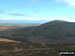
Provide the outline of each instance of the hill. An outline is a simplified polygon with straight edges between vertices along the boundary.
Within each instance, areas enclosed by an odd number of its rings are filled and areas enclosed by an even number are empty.
[[[18,41],[27,42],[38,43],[42,43],[55,44],[59,44],[70,43],[74,43],[75,41],[75,23],[73,22],[69,22],[60,20],[57,20],[49,22],[36,26],[28,27],[17,27],[14,29],[13,25],[12,28],[10,26],[7,28],[11,28],[11,29],[6,30],[8,29],[0,31],[0,36],[1,38],[5,38]]]
[[[38,42],[50,43],[54,44],[53,43],[55,44],[58,43],[62,44],[60,43],[74,43],[75,41],[75,23],[64,21],[58,20],[54,20],[56,21],[52,21],[41,25],[36,27],[32,28],[30,31],[31,36],[34,36],[31,38],[34,42],[34,40]]]
[[[1,30],[0,28],[0,38],[4,38],[17,41],[27,42],[28,40],[27,36],[28,37],[29,36],[28,31],[31,30],[29,29],[33,27],[29,27],[19,26],[0,26]]]
[[[73,22],[69,22],[60,20],[57,20],[49,22],[36,26],[29,27],[25,27],[19,26],[20,27],[16,26],[0,26],[0,56],[59,56],[58,52],[61,51],[75,51],[75,23]]]

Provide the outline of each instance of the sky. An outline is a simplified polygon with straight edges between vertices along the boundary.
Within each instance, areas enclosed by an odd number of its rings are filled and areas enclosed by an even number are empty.
[[[54,20],[64,20],[68,21],[75,22],[75,0],[0,0],[0,20],[49,20],[47,21]]]

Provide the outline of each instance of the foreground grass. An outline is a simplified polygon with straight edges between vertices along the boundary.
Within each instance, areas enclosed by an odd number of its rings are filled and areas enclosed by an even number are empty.
[[[61,51],[75,51],[75,44],[69,44],[65,45],[67,44],[59,45],[55,45],[45,44],[40,43],[42,44],[40,44],[36,43],[38,44],[32,43],[26,43],[14,42],[10,41],[12,42],[8,42],[0,41],[0,56],[59,56],[58,52]]]

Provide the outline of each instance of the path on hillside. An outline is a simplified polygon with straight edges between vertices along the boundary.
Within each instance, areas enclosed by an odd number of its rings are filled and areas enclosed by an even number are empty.
[[[29,51],[34,50],[32,51],[38,50],[36,51],[41,50],[49,50],[53,48],[35,48],[33,49],[21,49],[9,50],[8,51],[4,50],[0,51],[1,52],[13,52],[24,51]]]

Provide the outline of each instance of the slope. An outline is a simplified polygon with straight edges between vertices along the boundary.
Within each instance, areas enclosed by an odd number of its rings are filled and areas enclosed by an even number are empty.
[[[41,25],[33,28],[32,29],[30,32],[31,36],[34,36],[31,38],[34,42],[34,40],[38,42],[53,43],[51,44],[56,43],[74,43],[75,41],[75,23],[65,21],[55,20],[56,21],[52,21]]]

